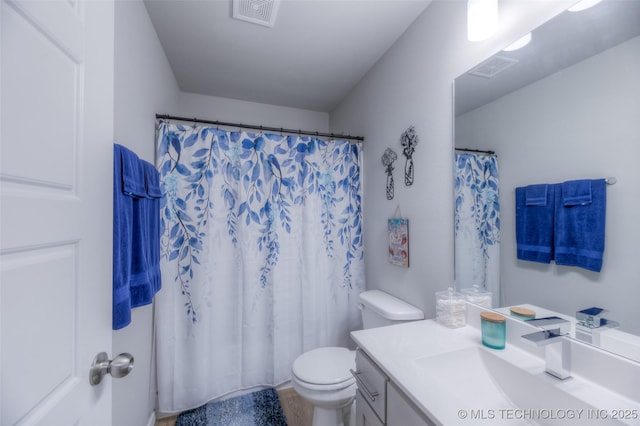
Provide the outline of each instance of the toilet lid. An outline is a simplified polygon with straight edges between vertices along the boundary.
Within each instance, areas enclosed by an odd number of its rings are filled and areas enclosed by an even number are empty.
[[[342,347],[324,347],[309,351],[301,355],[294,361],[292,369],[295,376],[303,381],[314,384],[334,384],[344,382],[350,380],[354,380],[349,370],[355,368],[355,357],[354,352]]]

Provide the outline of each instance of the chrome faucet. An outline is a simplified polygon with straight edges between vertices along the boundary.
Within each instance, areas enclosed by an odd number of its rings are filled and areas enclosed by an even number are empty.
[[[523,340],[538,347],[545,346],[545,371],[553,376],[563,380],[571,377],[571,362],[570,343],[566,338],[567,333],[564,328],[571,323],[567,320],[557,317],[547,317],[549,318],[533,319],[525,322],[544,329],[543,330],[521,336]]]

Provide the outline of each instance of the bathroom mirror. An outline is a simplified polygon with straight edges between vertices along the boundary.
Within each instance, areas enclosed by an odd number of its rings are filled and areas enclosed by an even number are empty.
[[[575,319],[577,311],[593,307],[605,308],[604,317],[619,324],[603,339],[591,339],[603,348],[640,361],[640,322],[637,311],[640,298],[639,258],[640,222],[637,218],[640,210],[640,99],[640,1],[604,0],[589,9],[563,12],[533,31],[528,45],[516,50],[499,52],[455,80],[455,153],[463,153],[462,149],[495,152],[499,174],[496,180],[498,191],[484,197],[490,200],[494,195],[499,201],[499,222],[493,217],[491,226],[500,225],[500,249],[480,247],[481,256],[496,256],[498,260],[492,267],[483,266],[482,260],[469,261],[458,253],[464,251],[456,236],[456,288],[471,287],[475,278],[487,276],[495,282],[494,306],[501,307],[528,304]],[[600,273],[574,267],[517,260],[516,255],[515,220],[515,188],[540,183],[559,183],[567,180],[608,178],[615,176],[617,183],[606,187],[605,247],[603,265]],[[471,228],[492,234],[480,225]],[[498,206],[488,203],[489,209],[497,210]]]

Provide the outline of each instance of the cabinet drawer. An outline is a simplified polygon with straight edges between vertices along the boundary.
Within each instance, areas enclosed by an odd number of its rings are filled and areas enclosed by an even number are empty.
[[[385,426],[383,424],[370,406],[367,399],[358,389],[356,392],[356,426]]]
[[[362,395],[362,399],[366,401],[383,423],[386,423],[386,386],[388,379],[387,377],[364,352],[359,349],[356,352],[356,370],[354,373],[359,391]]]

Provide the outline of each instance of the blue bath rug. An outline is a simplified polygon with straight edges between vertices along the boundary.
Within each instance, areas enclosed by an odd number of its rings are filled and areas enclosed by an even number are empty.
[[[176,420],[175,426],[288,426],[276,390],[271,388],[221,401],[209,403],[203,406],[181,413]]]

